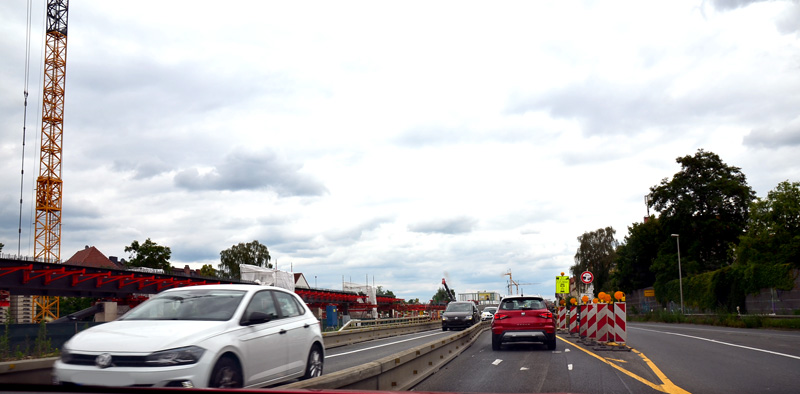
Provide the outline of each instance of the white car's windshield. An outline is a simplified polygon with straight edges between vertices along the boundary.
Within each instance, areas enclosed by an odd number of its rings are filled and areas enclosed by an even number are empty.
[[[195,289],[186,289],[188,290],[163,293],[154,297],[122,316],[119,320],[205,320],[224,321],[231,319],[246,292],[230,290],[209,290],[199,291]]]

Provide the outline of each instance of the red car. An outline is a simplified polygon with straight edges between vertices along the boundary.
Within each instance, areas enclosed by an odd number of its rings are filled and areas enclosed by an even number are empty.
[[[499,350],[503,344],[514,343],[544,343],[549,350],[554,350],[556,346],[556,323],[553,314],[548,310],[544,299],[537,296],[509,296],[502,299],[491,325],[492,341],[492,350]]]

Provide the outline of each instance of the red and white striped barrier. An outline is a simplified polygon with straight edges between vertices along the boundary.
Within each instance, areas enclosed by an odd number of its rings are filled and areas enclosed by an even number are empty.
[[[609,340],[609,330],[608,323],[609,319],[608,312],[609,311],[608,304],[604,304],[600,303],[602,304],[597,304],[597,310],[596,314],[597,324],[597,342],[602,343],[607,343]]]
[[[614,335],[613,341],[619,344],[624,345],[626,341],[626,303],[622,302],[618,302],[614,304],[614,322],[615,326]]]
[[[578,333],[577,307],[573,305],[573,306],[570,307],[569,316],[569,333]]]
[[[581,305],[580,308],[579,334],[582,338],[587,336],[588,326],[587,328],[588,316],[588,311],[589,305]]]
[[[607,342],[614,342],[615,333],[614,304],[608,304],[607,310],[606,315],[607,313]]]
[[[597,337],[597,322],[596,318],[597,306],[596,304],[590,304],[588,309],[587,318],[587,337],[591,340],[596,341]]]
[[[564,330],[567,328],[566,309],[564,306],[560,306],[559,308],[558,306],[558,314],[557,329],[560,330]]]

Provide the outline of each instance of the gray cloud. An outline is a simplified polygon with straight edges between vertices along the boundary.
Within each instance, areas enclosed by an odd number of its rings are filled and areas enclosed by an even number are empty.
[[[625,90],[616,88],[609,82],[593,80],[565,87],[561,89],[526,97],[522,96],[512,97],[507,107],[507,111],[512,114],[523,114],[527,112],[546,111],[556,118],[565,119],[576,119],[582,124],[584,133],[591,135],[622,134],[630,130],[640,131],[646,123],[658,123],[664,120],[674,123],[679,110],[672,102],[658,93],[664,90],[663,86],[635,87]]]
[[[228,190],[232,191],[265,189],[273,191],[280,196],[320,196],[329,192],[320,181],[300,172],[302,165],[288,162],[279,158],[272,152],[252,153],[239,151],[227,155],[224,160],[209,172],[202,173],[198,168],[192,168],[181,171],[174,178],[176,186],[189,190]]]
[[[329,231],[324,234],[325,238],[331,241],[337,242],[339,245],[343,242],[350,243],[357,241],[362,237],[363,233],[376,229],[384,223],[390,222],[390,219],[384,218],[374,218],[374,219],[351,227],[339,228]]]
[[[785,147],[793,147],[800,146],[800,117],[796,121],[781,129],[776,130],[763,128],[752,130],[749,134],[744,137],[743,142],[746,147],[758,148],[775,149]]]
[[[477,224],[477,220],[469,217],[459,217],[455,218],[451,218],[434,220],[409,225],[408,230],[413,232],[424,233],[460,234],[471,232]]]
[[[19,221],[20,209],[19,200],[9,195],[0,196],[0,242],[5,245],[3,249],[4,253],[16,253],[18,244],[19,234]],[[30,215],[29,210],[22,212],[23,227],[23,232],[27,231],[27,226]],[[27,237],[22,240],[27,243]]]
[[[755,81],[743,75],[733,73],[712,84],[699,86],[680,97],[674,97],[668,94],[676,80],[662,78],[636,85],[621,87],[611,81],[595,78],[554,90],[526,96],[517,94],[510,97],[506,112],[513,114],[545,111],[555,118],[579,121],[584,135],[625,135],[636,134],[653,127],[665,130],[680,130],[689,125],[696,127],[707,124],[716,126],[720,121],[746,123],[768,119],[786,119],[788,114],[795,117],[797,101],[795,92],[785,91],[786,85],[773,80]],[[774,100],[774,94],[785,94],[786,100]],[[770,85],[774,90],[763,89],[764,84]]]
[[[434,126],[419,126],[408,130],[394,138],[393,142],[399,145],[411,148],[416,148],[430,146],[444,146],[465,143],[483,143],[487,142],[516,143],[535,140],[540,142],[544,138],[552,138],[550,134],[542,133],[537,130],[509,127],[500,127],[488,130],[476,130],[468,125],[458,128],[432,125]]]
[[[751,4],[761,2],[770,1],[772,0],[712,0],[713,6],[717,9],[725,11],[733,10],[739,8],[745,7]]]
[[[157,157],[151,157],[147,160],[143,160],[142,162],[135,162],[128,159],[121,159],[113,161],[112,169],[125,172],[133,172],[133,179],[139,180],[148,179],[150,178],[172,170],[172,166],[164,161]]]
[[[785,11],[780,19],[776,23],[779,32],[783,34],[789,34],[796,33],[800,32],[800,2],[795,1],[788,10]]]
[[[776,26],[779,32],[783,34],[791,34],[800,32],[800,3],[795,1],[791,2],[787,2],[787,8],[776,22]],[[734,10],[746,7],[752,4],[772,1],[772,2],[781,0],[712,0],[711,3],[715,9],[725,12]]]

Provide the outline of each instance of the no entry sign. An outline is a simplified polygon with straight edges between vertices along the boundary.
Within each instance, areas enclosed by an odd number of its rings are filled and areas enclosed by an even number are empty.
[[[590,284],[593,280],[593,275],[592,273],[588,271],[584,271],[581,275],[581,281],[586,284]]]

